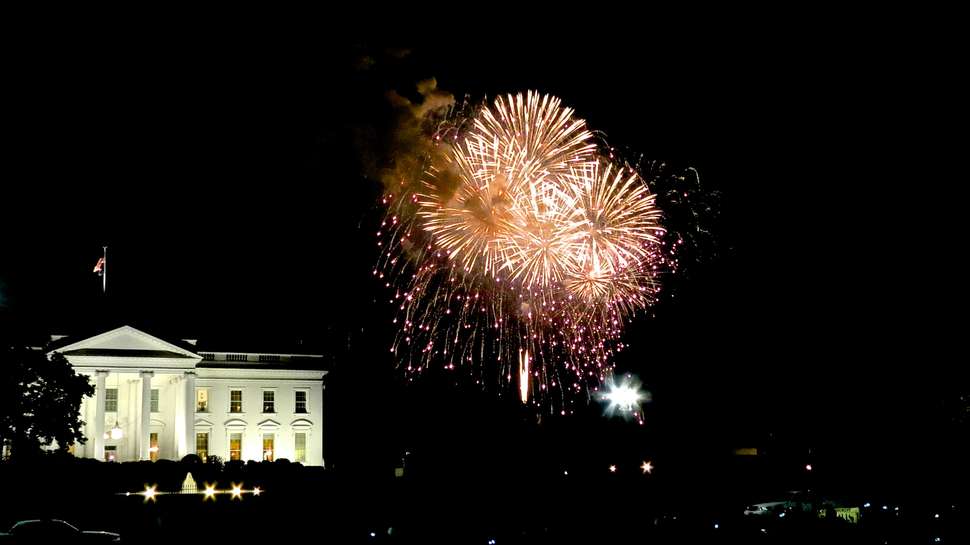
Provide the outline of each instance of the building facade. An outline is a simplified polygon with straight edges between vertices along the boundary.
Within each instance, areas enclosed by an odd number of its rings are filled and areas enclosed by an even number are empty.
[[[88,376],[96,388],[95,395],[84,399],[80,410],[88,442],[72,447],[76,456],[115,461],[178,459],[192,453],[204,458],[215,455],[224,460],[274,460],[282,458],[312,466],[324,466],[322,428],[324,375],[322,355],[279,350],[272,352],[234,352],[210,350],[192,340],[168,341],[127,325],[83,339],[56,339],[48,351],[62,353],[78,373]]]

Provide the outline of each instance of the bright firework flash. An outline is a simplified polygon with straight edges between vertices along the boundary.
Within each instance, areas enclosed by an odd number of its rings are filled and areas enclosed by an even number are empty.
[[[618,382],[612,377],[606,381],[604,390],[598,396],[600,401],[606,404],[604,414],[608,416],[618,415],[628,419],[635,418],[641,426],[644,422],[641,404],[650,401],[650,393],[642,389],[640,381],[631,375],[627,374]]]
[[[389,211],[377,235],[384,254],[374,272],[392,292],[390,302],[398,309],[394,322],[400,330],[391,350],[411,379],[434,367],[468,373],[482,388],[517,389],[521,401],[544,411],[569,414],[578,395],[591,395],[611,375],[616,354],[624,349],[622,334],[625,324],[637,313],[651,308],[660,294],[662,277],[676,271],[675,252],[682,239],[667,232],[652,186],[658,182],[616,158],[558,98],[533,92],[499,97],[490,103],[439,122],[430,138],[434,143],[420,170],[409,177],[402,175],[387,187],[383,200]],[[662,170],[650,165],[651,175]]]

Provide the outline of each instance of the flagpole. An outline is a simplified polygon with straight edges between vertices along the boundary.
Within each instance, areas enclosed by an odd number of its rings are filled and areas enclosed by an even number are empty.
[[[103,294],[106,295],[106,289],[107,267],[106,255],[107,251],[107,246],[103,246],[103,272],[102,276],[103,284]]]

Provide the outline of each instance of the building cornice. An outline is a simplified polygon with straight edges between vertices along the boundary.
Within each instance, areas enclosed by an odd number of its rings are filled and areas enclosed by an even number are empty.
[[[201,367],[196,369],[198,379],[202,381],[209,379],[220,379],[246,381],[254,381],[270,379],[283,380],[321,381],[328,371],[315,370],[285,369],[228,368],[209,368]]]
[[[199,360],[194,360],[183,358],[147,358],[100,356],[82,356],[68,355],[65,356],[69,363],[80,370],[93,369],[103,369],[115,372],[138,372],[144,370],[162,371],[167,370],[194,370]]]

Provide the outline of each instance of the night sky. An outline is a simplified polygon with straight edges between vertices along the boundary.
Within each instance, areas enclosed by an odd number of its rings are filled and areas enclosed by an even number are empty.
[[[370,272],[376,260],[380,183],[365,177],[361,158],[375,153],[390,126],[387,90],[415,98],[414,83],[435,76],[440,89],[476,100],[504,92],[537,89],[558,95],[617,146],[680,166],[694,166],[719,205],[715,249],[670,283],[672,296],[630,326],[618,369],[638,373],[655,396],[644,431],[600,419],[598,406],[573,419],[543,424],[550,435],[600,436],[610,447],[632,451],[708,452],[775,441],[797,451],[863,452],[936,443],[939,404],[960,376],[948,351],[957,327],[947,320],[949,270],[942,260],[943,228],[935,225],[947,207],[910,168],[918,151],[900,138],[921,131],[919,114],[910,116],[906,50],[807,33],[726,31],[698,41],[695,30],[663,30],[650,24],[633,37],[567,45],[553,39],[510,41],[363,37],[185,41],[174,38],[119,43],[108,38],[30,46],[15,67],[4,148],[10,158],[0,191],[0,309],[19,324],[54,334],[83,330],[107,316],[175,337],[266,335],[314,342],[336,361],[330,384],[333,456],[348,463],[362,457],[382,464],[402,448],[480,449],[481,442],[507,439],[531,425],[510,400],[498,401],[445,379],[403,389],[387,352],[392,314]],[[109,245],[108,301],[91,271],[104,243]]]

